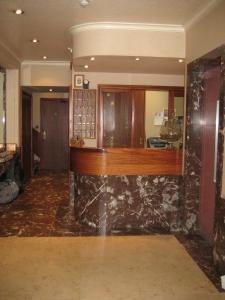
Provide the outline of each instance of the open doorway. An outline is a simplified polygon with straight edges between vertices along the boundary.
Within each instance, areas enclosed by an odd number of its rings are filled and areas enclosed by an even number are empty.
[[[32,176],[39,173],[40,170],[57,171],[64,171],[68,169],[68,162],[69,144],[68,140],[69,136],[69,87],[23,87],[22,90],[23,95],[22,100],[22,160],[25,176],[27,180]],[[29,109],[25,107],[30,105],[30,109]],[[29,127],[26,123],[29,122]]]

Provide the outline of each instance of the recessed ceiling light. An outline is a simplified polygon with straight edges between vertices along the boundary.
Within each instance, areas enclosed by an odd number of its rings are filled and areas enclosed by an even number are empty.
[[[47,58],[47,56],[43,56],[43,59],[46,60]]]
[[[50,87],[49,92],[52,92],[54,90],[51,88]]]
[[[88,69],[89,66],[88,65],[84,65],[84,68],[87,69]]]
[[[92,0],[79,0],[80,4],[82,7],[86,7],[90,2]]]
[[[136,57],[135,60],[138,61],[141,59],[138,57]]]
[[[90,60],[93,61],[95,60],[95,57],[91,57]]]
[[[179,59],[178,62],[181,63],[183,62],[183,59]]]
[[[38,43],[39,41],[39,40],[35,38],[30,41],[33,43]]]
[[[24,13],[25,12],[21,9],[17,9],[13,11],[16,15],[20,15]]]

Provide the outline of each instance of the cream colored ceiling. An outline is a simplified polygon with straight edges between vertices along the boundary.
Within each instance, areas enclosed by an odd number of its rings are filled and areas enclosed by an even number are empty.
[[[107,71],[118,73],[144,73],[149,74],[147,73],[158,74],[184,74],[184,63],[179,63],[177,59],[171,58],[141,57],[140,61],[136,61],[134,57],[111,56],[109,57],[103,56],[95,57],[95,61],[90,61],[90,57],[79,58],[74,61],[75,70],[78,72],[82,72],[87,71],[83,66],[87,64],[89,65],[88,71],[93,72],[109,72]]]
[[[92,0],[89,6],[85,8],[80,7],[78,0],[0,0],[0,41],[13,53],[21,60],[41,60],[43,55],[47,55],[49,60],[71,60],[71,55],[67,49],[67,47],[72,45],[71,37],[69,32],[69,28],[74,25],[89,22],[101,22],[105,21],[118,22],[131,22],[148,23],[167,24],[184,25],[201,13],[205,8],[216,0]],[[22,8],[25,12],[22,16],[17,16],[11,12],[17,8]],[[33,38],[39,38],[40,44],[32,44],[29,40]],[[129,69],[129,64],[126,62],[124,66],[124,70]],[[143,72],[146,72],[148,66],[143,65]]]

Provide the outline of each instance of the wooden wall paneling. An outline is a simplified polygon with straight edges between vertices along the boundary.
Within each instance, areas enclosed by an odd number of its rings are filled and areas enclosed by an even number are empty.
[[[144,147],[145,141],[145,90],[133,90],[132,93],[132,135],[131,146],[134,147]]]
[[[97,132],[97,138],[98,136],[97,143],[98,147],[100,148],[104,147],[103,138],[104,109],[103,100],[104,93],[115,93],[115,92],[119,93],[132,92],[133,96],[132,104],[133,108],[132,115],[132,124],[131,147],[144,147],[145,135],[144,129],[144,125],[145,119],[144,121],[145,104],[143,99],[145,95],[144,96],[146,90],[159,91],[165,90],[169,91],[170,99],[169,98],[170,106],[170,112],[174,111],[174,96],[184,96],[184,87],[168,86],[157,86],[135,85],[98,85],[98,109]],[[144,142],[140,143],[140,137],[143,137],[143,141]],[[137,127],[140,126],[140,128]]]

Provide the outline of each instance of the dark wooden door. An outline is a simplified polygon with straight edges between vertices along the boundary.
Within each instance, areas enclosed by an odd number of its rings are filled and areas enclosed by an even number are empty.
[[[134,147],[144,147],[145,137],[145,90],[133,90],[132,94],[133,98],[132,113],[132,139],[131,146]]]
[[[32,160],[33,162],[32,153],[32,96],[27,94],[23,92],[22,95],[22,162],[24,173],[24,179],[27,180],[31,177],[32,173]]]
[[[107,92],[103,93],[103,147],[131,147],[131,140],[132,118],[132,93],[129,91],[117,91],[113,92]]]
[[[69,114],[68,107],[68,99],[41,99],[41,155],[40,168],[46,170],[59,171],[68,169],[68,155],[69,151],[68,138]]]
[[[199,218],[200,228],[202,232],[207,238],[212,240],[213,238],[215,210],[216,185],[214,181],[214,165],[215,151],[218,151],[215,148],[216,124],[216,113],[217,101],[219,96],[220,80],[220,67],[208,70],[204,75],[204,103],[202,123],[203,128],[202,141],[202,163],[200,183],[200,207]]]

